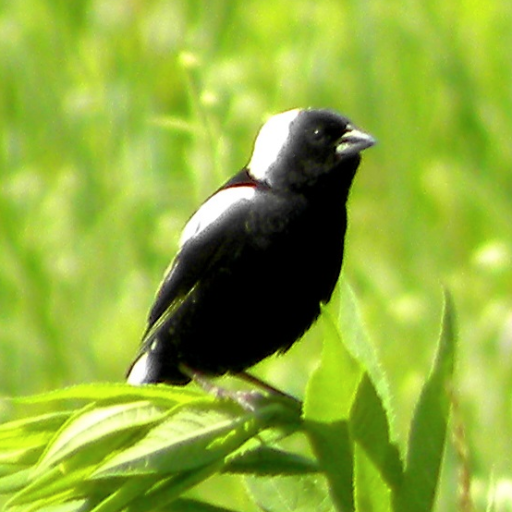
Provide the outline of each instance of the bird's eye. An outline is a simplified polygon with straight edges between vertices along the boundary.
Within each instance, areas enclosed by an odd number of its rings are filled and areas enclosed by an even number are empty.
[[[325,131],[322,127],[318,127],[311,130],[310,137],[311,142],[316,145],[325,142]]]
[[[326,130],[322,127],[317,127],[313,128],[309,133],[309,140],[312,144],[316,146],[320,146],[325,145],[328,141],[328,135]]]

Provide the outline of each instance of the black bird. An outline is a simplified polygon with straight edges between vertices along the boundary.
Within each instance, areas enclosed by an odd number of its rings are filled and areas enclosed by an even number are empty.
[[[128,373],[128,383],[137,384],[165,382],[184,386],[195,375],[217,376],[227,373],[239,373],[275,352],[285,352],[311,325],[319,315],[320,305],[330,300],[341,269],[347,220],[346,205],[349,190],[360,161],[360,152],[376,143],[370,135],[358,129],[346,118],[333,111],[316,109],[295,109],[274,116],[263,126],[256,140],[253,154],[249,164],[227,182],[203,204],[187,223],[182,234],[179,251],[160,287],[150,314],[140,350]]]

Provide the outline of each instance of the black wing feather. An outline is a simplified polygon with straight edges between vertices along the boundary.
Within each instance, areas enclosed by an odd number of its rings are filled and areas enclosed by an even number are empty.
[[[234,206],[230,208],[199,233],[184,243],[174,261],[169,271],[162,281],[149,315],[147,328],[144,336],[141,351],[145,350],[146,341],[150,338],[155,326],[159,325],[163,317],[167,318],[178,305],[184,300],[194,287],[203,278],[220,266],[229,266],[230,261],[237,252],[237,247],[245,243],[244,228],[251,206],[251,202],[247,200],[242,200]]]

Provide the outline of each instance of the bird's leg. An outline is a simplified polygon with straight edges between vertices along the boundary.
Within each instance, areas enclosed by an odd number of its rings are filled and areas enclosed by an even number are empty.
[[[284,392],[273,386],[261,379],[251,374],[246,371],[244,371],[234,374],[245,381],[250,383],[255,386],[266,391],[271,394],[279,396],[288,400],[291,400],[297,404],[302,405],[301,401],[295,397],[289,394]]]
[[[217,385],[210,380],[206,375],[184,364],[180,364],[179,369],[185,375],[189,377],[206,392],[213,395],[219,399],[230,399],[236,402],[244,409],[250,412],[254,412],[257,401],[262,398],[263,395],[258,391],[232,391]]]

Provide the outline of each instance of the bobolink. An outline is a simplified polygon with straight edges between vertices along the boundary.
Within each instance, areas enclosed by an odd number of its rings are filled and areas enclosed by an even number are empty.
[[[360,161],[360,152],[376,143],[370,135],[358,129],[346,118],[333,111],[320,109],[295,109],[274,116],[263,126],[256,140],[252,157],[248,165],[228,181],[202,205],[186,224],[181,237],[179,251],[160,287],[150,314],[140,350],[128,373],[128,383],[137,384],[165,382],[182,385],[189,382],[194,373],[217,376],[227,373],[239,373],[275,352],[285,352],[311,325],[319,315],[321,303],[329,302],[341,270],[347,221],[346,204],[349,190]]]

